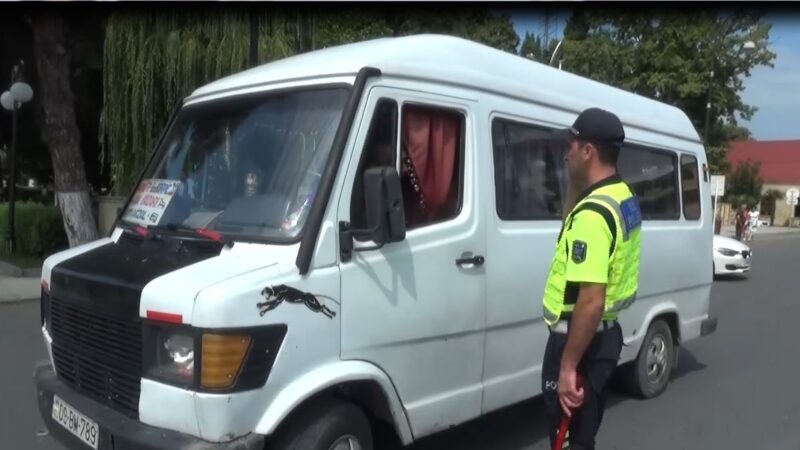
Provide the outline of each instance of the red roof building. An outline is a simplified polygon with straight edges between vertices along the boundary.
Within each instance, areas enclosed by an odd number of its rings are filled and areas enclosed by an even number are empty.
[[[732,143],[726,156],[733,169],[739,164],[749,160],[760,163],[760,174],[765,185],[800,185],[800,140],[790,140],[785,141],[742,141]]]
[[[783,193],[792,188],[800,190],[800,140],[786,140],[782,141],[742,141],[732,143],[726,157],[732,168],[749,160],[760,163],[760,175],[764,183],[762,192],[773,189]],[[800,205],[794,206],[789,205],[784,199],[767,204],[762,200],[760,207],[761,212],[771,215],[774,220],[774,225],[784,226],[791,225],[798,226],[800,215]]]

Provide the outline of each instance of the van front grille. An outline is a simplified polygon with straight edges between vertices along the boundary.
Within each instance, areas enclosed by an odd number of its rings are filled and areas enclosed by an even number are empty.
[[[53,341],[52,345],[54,362],[57,376],[81,392],[130,416],[138,419],[138,408],[142,370],[142,326],[140,317],[136,317],[126,320],[98,313],[88,308],[52,298],[50,304],[50,329]]]

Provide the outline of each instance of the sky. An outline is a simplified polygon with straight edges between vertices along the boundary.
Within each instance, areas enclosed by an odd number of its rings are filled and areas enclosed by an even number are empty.
[[[777,55],[774,61],[774,68],[760,67],[753,70],[750,77],[744,80],[745,89],[742,95],[743,101],[747,104],[758,108],[751,121],[740,120],[740,125],[747,127],[755,140],[793,140],[800,139],[800,69],[800,12],[776,12],[766,14],[765,20],[773,25],[770,34],[770,49]],[[544,35],[544,10],[540,9],[527,11],[513,10],[503,11],[510,15],[515,29],[521,41],[527,31],[536,34]],[[550,11],[549,30],[552,39],[560,39],[563,35],[564,24],[570,12],[562,7],[556,7]]]

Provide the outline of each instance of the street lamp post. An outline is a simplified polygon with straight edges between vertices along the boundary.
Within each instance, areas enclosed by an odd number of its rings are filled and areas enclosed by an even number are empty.
[[[554,61],[557,54],[563,42],[562,38],[557,44],[550,59],[549,64],[551,66],[553,66]],[[561,60],[559,60],[559,64],[558,69],[561,70]]]
[[[9,90],[4,92],[0,97],[0,102],[5,110],[12,111],[12,130],[11,147],[9,157],[9,192],[8,197],[9,207],[6,238],[6,244],[12,254],[16,252],[15,231],[16,169],[15,161],[16,157],[18,111],[22,104],[31,100],[33,96],[33,91],[29,84],[22,81],[21,73],[24,62],[20,60],[20,63],[14,66],[11,73],[12,84]]]

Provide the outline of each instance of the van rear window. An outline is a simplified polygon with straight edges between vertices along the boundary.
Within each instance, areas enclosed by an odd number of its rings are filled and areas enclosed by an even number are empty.
[[[690,220],[698,220],[701,216],[701,209],[699,185],[699,173],[697,160],[694,156],[686,155],[681,155],[681,184],[683,211],[685,219]]]
[[[503,220],[560,220],[563,200],[566,194],[567,182],[566,165],[564,161],[566,146],[563,142],[552,139],[550,130],[523,123],[502,119],[494,119],[492,125],[492,135],[494,162],[496,208],[499,217]]]
[[[672,152],[627,144],[623,144],[618,161],[618,171],[626,183],[632,188],[639,198],[643,220],[678,220],[680,216],[678,194],[678,184],[677,155]]]

